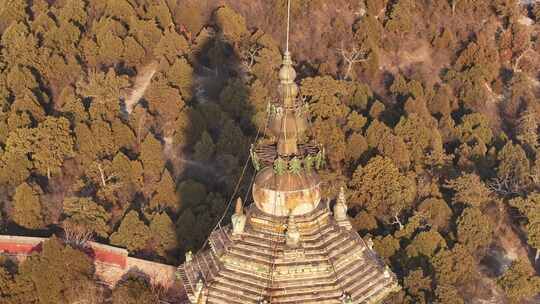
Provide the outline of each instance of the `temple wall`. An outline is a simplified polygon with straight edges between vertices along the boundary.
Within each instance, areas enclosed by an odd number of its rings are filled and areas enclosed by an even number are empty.
[[[95,273],[100,281],[111,286],[115,285],[128,274],[133,274],[147,278],[154,285],[160,285],[169,290],[169,294],[168,298],[179,299],[183,298],[183,289],[180,281],[176,279],[175,273],[177,268],[174,266],[149,261],[128,256],[128,251],[124,249],[94,242],[89,242],[90,249],[88,254],[93,259],[95,266]],[[41,245],[47,238],[15,236],[0,235],[0,255],[7,256],[18,261],[22,261],[28,256],[35,252],[41,252]]]

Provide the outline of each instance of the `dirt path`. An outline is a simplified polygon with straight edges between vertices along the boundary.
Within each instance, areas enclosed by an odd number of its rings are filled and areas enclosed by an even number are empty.
[[[143,67],[137,75],[133,86],[131,90],[129,91],[125,100],[125,108],[127,113],[130,114],[135,106],[143,96],[146,90],[150,84],[153,76],[157,70],[158,64],[155,60],[149,64]]]

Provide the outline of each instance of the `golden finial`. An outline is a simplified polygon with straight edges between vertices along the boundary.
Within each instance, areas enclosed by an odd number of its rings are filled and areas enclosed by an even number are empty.
[[[282,66],[279,72],[279,79],[280,79],[282,95],[286,106],[291,106],[298,93],[298,88],[294,81],[296,77],[296,71],[294,70],[291,55],[289,51],[290,20],[290,14],[291,0],[288,0],[287,17],[286,41],[286,45]]]

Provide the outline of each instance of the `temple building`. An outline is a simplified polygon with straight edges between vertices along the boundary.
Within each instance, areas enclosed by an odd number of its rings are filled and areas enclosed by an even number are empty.
[[[235,212],[231,219],[231,225],[217,229],[211,233],[209,240],[210,250],[193,255],[188,255],[184,264],[178,268],[178,276],[182,281],[191,303],[195,304],[300,303],[334,304],[347,303],[380,303],[387,295],[400,289],[395,276],[373,250],[371,241],[364,241],[352,227],[347,215],[347,204],[343,188],[332,211],[329,201],[321,198],[321,183],[317,173],[324,160],[324,149],[306,140],[304,133],[308,127],[306,106],[298,97],[298,88],[294,81],[296,76],[290,54],[286,51],[279,75],[281,100],[270,104],[268,111],[270,137],[274,139],[273,144],[260,144],[252,149],[251,157],[257,172],[252,188],[253,203],[245,208],[243,202],[238,198]]]

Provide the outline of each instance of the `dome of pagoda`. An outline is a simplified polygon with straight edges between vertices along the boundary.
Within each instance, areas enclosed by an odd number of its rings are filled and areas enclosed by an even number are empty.
[[[299,215],[308,213],[315,209],[319,204],[321,200],[320,180],[315,171],[304,171],[297,173],[286,172],[281,174],[277,174],[272,167],[267,167],[260,171],[255,180],[252,188],[254,201],[259,210],[271,215],[278,216]]]

